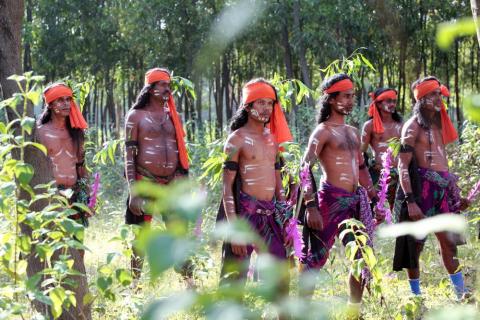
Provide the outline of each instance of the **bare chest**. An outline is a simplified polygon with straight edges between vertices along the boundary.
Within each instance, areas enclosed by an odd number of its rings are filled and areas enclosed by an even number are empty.
[[[338,151],[343,152],[347,151],[353,153],[359,150],[359,143],[358,138],[353,131],[346,128],[337,127],[339,128],[330,128],[331,137],[328,142],[328,146],[331,151]]]
[[[76,158],[76,149],[74,145],[73,141],[69,134],[67,130],[52,130],[46,129],[41,132],[40,137],[42,143],[47,149],[48,156],[54,160],[58,158],[63,158],[61,159],[69,158],[73,159]]]
[[[172,120],[168,113],[158,114],[148,113],[146,117],[140,121],[138,126],[139,130],[140,138],[175,138],[175,128],[173,124]]]
[[[243,161],[250,162],[268,162],[273,164],[275,162],[277,150],[276,151],[276,146],[273,140],[270,136],[266,137],[262,136],[251,136],[244,138],[244,142],[242,146],[242,150],[241,155]]]

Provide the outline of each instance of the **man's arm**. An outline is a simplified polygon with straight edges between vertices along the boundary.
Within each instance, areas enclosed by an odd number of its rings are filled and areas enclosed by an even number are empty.
[[[314,132],[310,137],[308,145],[302,161],[301,170],[301,180],[307,179],[307,181],[301,181],[301,185],[304,195],[304,202],[307,210],[306,215],[307,225],[311,228],[317,230],[323,230],[323,220],[318,210],[318,206],[316,196],[312,187],[312,183],[310,180],[310,169],[319,158],[329,136],[328,131],[324,130],[322,124],[316,128]],[[308,169],[308,172],[303,171]]]
[[[230,222],[236,220],[236,209],[235,200],[233,192],[233,186],[236,176],[238,172],[238,165],[240,149],[240,143],[238,138],[235,134],[230,135],[225,144],[224,151],[227,156],[227,162],[224,166],[223,175],[223,203],[227,219]]]
[[[134,112],[129,112],[126,119],[125,128],[125,170],[127,178],[129,190],[132,186],[132,185],[136,178],[136,158],[138,147],[138,131],[136,118]]]
[[[409,173],[409,166],[414,155],[414,148],[420,128],[416,121],[413,120],[406,123],[402,130],[401,139],[401,149],[399,155],[398,169],[400,178],[400,184],[405,195],[408,206],[409,217],[413,220],[418,220],[423,218],[424,216],[422,212],[416,203],[415,198],[412,192],[411,179]]]
[[[367,191],[369,198],[373,201],[378,200],[376,191],[373,184],[369,171],[364,159],[363,155],[361,151],[359,151],[357,156],[359,165],[359,181],[360,185],[364,187]]]
[[[142,216],[142,210],[143,200],[140,198],[132,195],[131,189],[133,186],[136,179],[136,158],[138,147],[138,120],[136,119],[136,115],[134,111],[128,113],[125,126],[125,130],[126,134],[125,139],[125,170],[127,178],[129,191],[130,191],[129,207],[132,213],[138,216]]]
[[[370,146],[372,127],[372,121],[366,121],[362,129],[361,140],[361,152],[367,152],[368,150],[369,144]]]
[[[399,157],[398,169],[400,177],[400,184],[406,196],[412,192],[411,182],[409,174],[409,166],[412,160],[415,143],[417,137],[418,131],[418,126],[415,121],[407,123],[402,130],[401,139],[401,149],[398,157]]]
[[[280,201],[285,201],[286,199],[285,191],[283,187],[281,171],[283,162],[279,151],[276,156],[275,169],[276,184],[275,191],[276,199]]]

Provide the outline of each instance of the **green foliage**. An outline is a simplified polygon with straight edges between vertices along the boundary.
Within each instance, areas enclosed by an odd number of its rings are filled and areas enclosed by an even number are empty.
[[[339,239],[343,241],[351,239],[346,245],[345,250],[345,254],[348,260],[352,263],[351,272],[356,279],[360,279],[363,270],[367,269],[372,278],[371,283],[371,289],[374,294],[378,296],[382,295],[382,288],[381,284],[383,279],[383,274],[377,259],[371,246],[367,242],[369,238],[368,234],[366,233],[364,225],[359,221],[355,219],[349,219],[340,223],[343,229],[339,235]]]
[[[461,36],[474,35],[476,32],[476,26],[474,20],[471,18],[464,18],[456,21],[450,22],[440,23],[437,28],[436,40],[439,47],[444,50],[448,49],[457,37]]]
[[[376,70],[371,62],[359,51],[367,48],[357,48],[352,54],[347,57],[343,57],[340,59],[336,59],[325,68],[319,70],[324,73],[325,77],[329,77],[337,73],[345,73],[352,77],[355,82],[361,86],[363,85],[359,76],[361,70],[366,69],[371,71],[376,72]]]

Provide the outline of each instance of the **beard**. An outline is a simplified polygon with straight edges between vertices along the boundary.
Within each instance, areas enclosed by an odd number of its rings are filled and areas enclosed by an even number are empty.
[[[441,128],[441,122],[440,113],[441,107],[437,112],[437,107],[435,107],[435,112],[433,117],[429,117],[426,112],[424,108],[424,103],[426,102],[421,101],[417,101],[414,107],[413,113],[421,127],[425,129],[430,129],[434,124]]]

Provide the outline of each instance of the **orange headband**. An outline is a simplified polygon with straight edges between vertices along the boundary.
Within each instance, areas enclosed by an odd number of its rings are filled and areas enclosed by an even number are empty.
[[[255,101],[259,99],[266,99],[266,98],[274,100],[274,107],[270,121],[267,125],[271,132],[274,136],[277,143],[280,144],[287,141],[294,141],[284,114],[277,97],[276,92],[273,86],[264,82],[256,82],[245,86],[242,91],[243,97],[243,103],[244,105]]]
[[[179,157],[179,162],[183,169],[188,170],[189,168],[188,152],[187,151],[185,141],[185,132],[182,125],[179,114],[176,109],[175,101],[171,93],[167,102],[167,103],[171,119],[174,126],[177,145]],[[170,74],[166,71],[158,68],[154,68],[147,71],[145,75],[145,84],[151,84],[160,81],[170,81]]]
[[[151,84],[160,81],[169,81],[171,80],[170,75],[167,71],[159,69],[160,68],[155,68],[148,70],[145,75],[145,84]]]
[[[377,102],[379,102],[388,99],[397,99],[397,93],[395,90],[391,89],[387,89],[387,90],[383,92],[379,95],[376,97],[372,96],[373,99]]]
[[[426,95],[433,91],[437,89],[440,89],[442,95],[449,98],[450,94],[448,88],[441,84],[438,80],[432,79],[433,80],[428,80],[421,83],[417,85],[414,89],[414,94],[415,98],[417,101]]]
[[[346,91],[354,88],[354,86],[353,82],[349,79],[345,79],[335,83],[331,86],[323,91],[324,94],[330,94],[336,92]]]
[[[263,99],[268,98],[277,101],[276,94],[274,88],[270,85],[266,83],[262,82],[257,82],[244,86],[242,93],[244,104],[250,103],[259,99]]]
[[[57,99],[61,97],[66,97],[64,96],[73,97],[73,91],[68,87],[64,85],[60,84],[59,84],[50,88],[44,93],[44,97],[47,104],[48,104]]]
[[[73,98],[73,94],[72,90],[68,87],[62,84],[58,84],[48,89],[44,94],[45,103],[49,104],[58,98],[67,96],[72,98],[70,105],[70,113],[69,117],[71,126],[73,128],[83,129],[87,129],[88,125],[83,116],[80,110],[76,104]]]
[[[383,133],[384,131],[383,123],[382,123],[380,114],[376,106],[375,105],[376,102],[378,102],[382,101],[386,99],[395,99],[397,98],[397,94],[395,90],[391,89],[387,89],[386,91],[382,92],[379,96],[375,97],[373,92],[369,94],[373,100],[372,101],[369,107],[368,114],[369,116],[373,117],[373,131],[378,134]]]
[[[414,88],[414,96],[417,101],[426,95],[430,93],[435,90],[440,89],[441,95],[448,97],[450,94],[448,89],[437,80],[433,79],[422,82]],[[442,106],[440,112],[441,121],[442,127],[442,139],[445,144],[451,143],[457,139],[458,135],[448,114],[445,106],[442,100]]]

